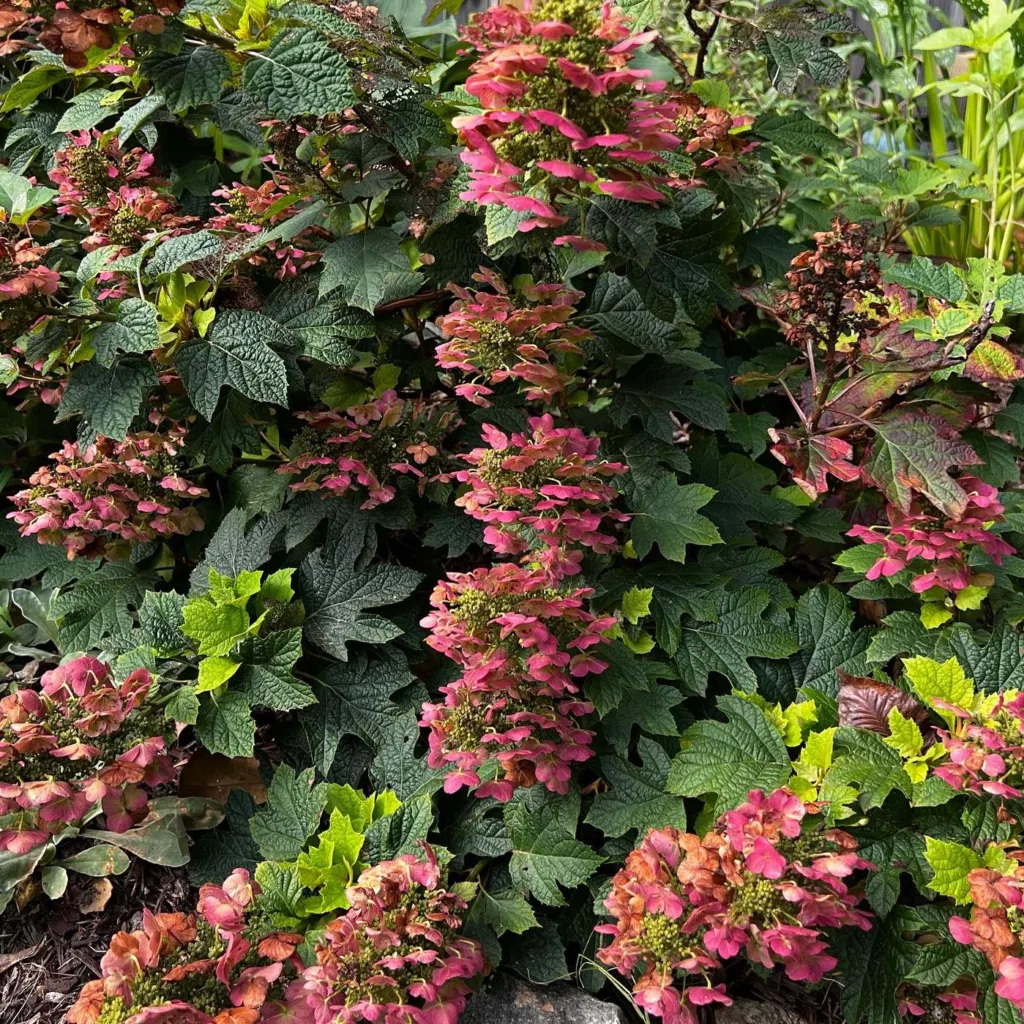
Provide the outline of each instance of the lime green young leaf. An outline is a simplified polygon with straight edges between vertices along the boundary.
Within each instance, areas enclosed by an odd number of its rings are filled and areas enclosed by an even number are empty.
[[[228,654],[249,632],[250,618],[245,609],[231,604],[216,606],[201,596],[188,601],[183,608],[183,621],[181,629],[185,635],[198,642],[198,654],[206,656],[220,656]]]
[[[956,715],[942,708],[937,708],[935,702],[941,701],[969,711],[974,704],[975,690],[973,680],[967,678],[956,657],[941,663],[922,656],[903,659],[904,672],[917,696],[934,709],[952,726],[956,723]]]
[[[230,679],[242,665],[231,657],[217,656],[211,656],[201,660],[199,664],[199,673],[194,692],[199,694],[216,690]]]
[[[623,616],[629,624],[636,625],[650,613],[650,607],[654,592],[653,588],[640,588],[633,586],[623,594],[621,605]]]
[[[260,591],[262,573],[254,570],[243,571],[233,578],[221,574],[211,567],[208,578],[209,588],[206,596],[216,605],[232,604],[244,609],[249,598]]]
[[[294,864],[280,863],[265,861],[258,864],[255,870],[255,878],[261,889],[260,903],[262,908],[272,915],[278,927],[293,928],[298,925],[306,913],[303,907],[303,887]]]
[[[970,883],[968,877],[970,871],[983,866],[983,860],[973,849],[956,843],[939,840],[925,836],[925,859],[934,872],[934,878],[927,883],[929,888],[942,895],[950,897],[959,905],[970,902]]]
[[[292,576],[295,572],[294,568],[285,568],[277,571],[269,575],[263,583],[259,593],[263,601],[273,601],[284,603],[291,601],[294,596],[294,591],[291,585]]]
[[[375,801],[373,793],[368,797],[348,784],[342,785],[328,782],[326,810],[332,815],[336,812],[344,815],[358,832],[362,833],[373,819],[373,813]]]
[[[898,708],[894,707],[889,711],[888,722],[891,734],[883,739],[886,745],[892,747],[904,758],[919,756],[923,747],[923,738],[920,728],[916,722],[903,716]]]

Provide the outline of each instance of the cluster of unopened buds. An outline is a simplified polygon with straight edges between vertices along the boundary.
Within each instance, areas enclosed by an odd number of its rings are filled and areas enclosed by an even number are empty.
[[[934,987],[905,983],[897,991],[897,1006],[899,1014],[910,1024],[984,1024],[984,1020],[977,1008],[978,994],[976,990],[961,990],[954,988],[943,991]]]
[[[605,906],[614,923],[599,925],[596,930],[612,938],[597,957],[632,981],[636,1005],[671,1024],[697,1024],[694,1008],[714,1002],[731,1003],[723,985],[713,985],[711,974],[724,961],[743,953],[752,963],[768,970],[779,964],[792,981],[816,983],[837,965],[826,944],[826,930],[849,926],[870,930],[871,916],[857,908],[859,898],[849,890],[847,880],[856,872],[874,868],[857,854],[857,842],[848,834],[805,819],[818,808],[806,804],[786,787],[767,795],[755,789],[740,807],[723,815],[703,838],[671,828],[651,830],[614,878]]]
[[[114,29],[160,34],[164,29],[166,16],[177,13],[183,5],[182,0],[41,0],[4,0],[0,5],[0,56],[41,46],[61,56],[69,67],[81,68],[87,65],[87,52],[92,49],[103,51],[111,49],[116,41]]]
[[[0,699],[0,821],[0,849],[22,854],[79,822],[99,804],[107,831],[125,832],[146,816],[149,800],[146,789],[173,781],[178,773],[164,734],[162,714],[146,701],[154,684],[147,669],[138,669],[117,684],[109,666],[92,657],[79,657],[43,674],[38,686],[26,686]]]
[[[196,914],[144,912],[140,930],[116,933],[101,961],[101,978],[86,983],[66,1017],[68,1024],[272,1024],[304,1019],[289,1012],[285,993],[303,967],[295,951],[304,936],[275,930],[269,913],[259,904],[260,889],[245,869],[236,869],[220,886],[207,883],[200,888]]]
[[[90,233],[81,243],[86,252],[105,246],[115,246],[122,255],[135,251],[148,239],[163,231],[178,234],[193,230],[198,223],[195,218],[179,215],[176,200],[164,181],[152,175],[153,155],[137,147],[125,152],[113,134],[105,135],[95,129],[68,134],[68,145],[56,152],[50,178],[58,189],[58,211],[79,218],[87,223]],[[99,278],[100,282],[110,281],[110,275],[104,271]]]
[[[553,580],[578,573],[585,548],[600,554],[614,553],[621,547],[614,525],[627,522],[630,516],[613,508],[619,493],[607,480],[628,472],[626,465],[599,459],[600,438],[586,435],[578,427],[556,427],[551,414],[529,418],[530,433],[513,433],[510,437],[488,423],[483,426],[483,438],[489,445],[460,456],[471,467],[449,475],[469,487],[455,502],[474,518],[486,523],[483,539],[500,554],[521,554],[522,561],[540,564]]]
[[[287,180],[275,178],[257,187],[235,182],[231,187],[215,190],[212,194],[226,201],[213,206],[219,213],[207,220],[205,226],[211,230],[257,235],[296,214],[296,203],[291,200],[291,190]],[[248,257],[248,263],[258,266],[268,262],[268,253],[275,262],[274,275],[279,280],[294,276],[315,266],[321,257],[320,245],[332,236],[322,228],[311,226],[287,241],[271,242],[266,251],[259,250]]]
[[[522,383],[527,400],[550,402],[564,396],[576,375],[565,366],[565,357],[582,355],[581,343],[593,337],[592,332],[570,323],[582,294],[561,284],[526,284],[517,286],[512,295],[502,277],[482,267],[472,278],[491,287],[493,291],[473,290],[454,284],[448,286],[458,298],[447,315],[436,321],[449,339],[437,347],[436,360],[441,369],[461,371],[472,379],[456,385],[455,393],[477,405],[488,408],[494,387],[510,380]]]
[[[1022,926],[1024,919],[1024,869],[1018,865],[1012,874],[1002,874],[988,868],[976,868],[969,873],[971,912],[969,919],[953,915],[949,924],[951,936],[959,943],[972,946],[985,956],[996,973],[995,993],[1024,1011],[1024,947],[1021,942]]]
[[[956,723],[952,731],[936,730],[947,756],[933,768],[934,774],[958,791],[968,792],[980,797],[993,796],[1006,799],[1024,798],[1024,694],[1007,691],[989,699],[990,708],[975,713],[940,700],[934,703],[954,717]]]
[[[467,573],[451,573],[437,585],[430,600],[435,610],[420,623],[432,631],[426,642],[461,667],[463,675],[443,689],[443,704],[425,703],[420,724],[430,728],[430,766],[450,769],[445,788],[450,792],[469,785],[479,796],[508,801],[516,789],[540,783],[553,792],[567,793],[572,763],[591,758],[593,734],[572,722],[594,710],[591,704],[579,697],[579,679],[608,667],[590,649],[607,641],[603,633],[616,623],[612,617],[599,618],[583,608],[591,589],[563,587],[543,571],[525,569],[513,564],[501,564]],[[482,784],[480,767],[493,758],[502,774]]]
[[[667,199],[665,155],[682,145],[677,132],[678,102],[657,97],[666,83],[650,80],[650,71],[629,66],[638,49],[655,38],[656,32],[633,33],[621,11],[609,1],[599,5],[589,0],[542,0],[525,13],[498,6],[473,17],[462,37],[467,51],[476,55],[465,89],[481,103],[482,112],[454,119],[466,148],[461,157],[470,169],[471,185],[461,198],[481,204],[498,204],[524,215],[519,231],[562,227],[569,219],[556,203],[560,196],[578,197],[582,190],[646,204],[659,204]],[[603,245],[579,234],[558,236],[554,242],[601,249]]]
[[[467,907],[464,898],[447,889],[433,849],[423,843],[420,855],[407,854],[366,869],[347,891],[350,906],[343,915],[328,925],[316,950],[316,963],[306,969],[295,988],[304,1008],[311,1012],[312,1024],[356,1024],[363,1021],[385,1024],[450,1024],[459,1018],[471,989],[467,983],[483,976],[487,970],[480,943],[458,935]]]
[[[44,465],[29,477],[29,486],[10,498],[16,509],[7,515],[17,523],[22,536],[35,536],[40,543],[64,546],[69,558],[121,557],[129,553],[132,545],[202,529],[203,523],[193,503],[209,493],[182,476],[179,453],[185,429],[174,425],[161,432],[130,433],[120,442],[102,436],[87,446],[65,440],[62,450],[51,455],[52,465]]]
[[[916,574],[910,585],[913,592],[922,593],[934,587],[955,593],[972,585],[974,574],[968,564],[970,552],[976,549],[986,553],[998,566],[1005,556],[1014,554],[1014,548],[990,529],[1002,520],[1003,510],[996,488],[972,476],[964,476],[958,481],[968,496],[967,508],[959,519],[951,520],[927,512],[916,502],[909,514],[889,504],[887,508],[888,525],[855,525],[847,535],[881,548],[881,554],[866,574],[869,580],[893,576],[912,565],[917,560],[931,564],[930,570]]]
[[[289,484],[293,491],[318,491],[339,496],[357,488],[365,489],[367,497],[360,508],[370,509],[395,499],[398,476],[403,475],[414,477],[422,488],[428,481],[431,466],[439,458],[444,438],[458,416],[455,408],[430,401],[401,399],[392,389],[376,399],[347,409],[297,413],[309,425],[294,442],[291,459],[279,467],[278,472],[301,478]]]

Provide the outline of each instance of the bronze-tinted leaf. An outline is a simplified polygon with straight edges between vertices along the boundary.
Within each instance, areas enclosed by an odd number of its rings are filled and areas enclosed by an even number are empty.
[[[896,707],[904,717],[914,720],[923,728],[928,727],[928,710],[911,695],[894,685],[880,682],[869,677],[852,676],[839,669],[840,687],[838,697],[839,724],[865,729],[886,736],[890,735],[888,717],[891,710]]]

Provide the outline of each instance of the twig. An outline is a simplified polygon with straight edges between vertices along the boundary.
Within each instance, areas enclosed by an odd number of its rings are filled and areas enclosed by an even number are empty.
[[[381,316],[418,306],[424,303],[437,301],[450,293],[443,289],[421,293],[375,306],[374,316]]]
[[[682,58],[658,35],[653,42],[654,47],[661,55],[665,57],[679,76],[684,86],[690,86],[694,79]]]

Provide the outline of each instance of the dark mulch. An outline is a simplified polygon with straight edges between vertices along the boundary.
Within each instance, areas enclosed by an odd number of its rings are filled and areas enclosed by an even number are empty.
[[[21,911],[12,904],[0,918],[0,1024],[58,1024],[84,982],[99,976],[99,962],[115,932],[140,926],[143,906],[156,911],[194,910],[195,894],[183,872],[160,868],[136,861],[123,876],[111,878],[113,889],[106,905],[100,912],[84,913],[81,908],[96,896],[94,880],[71,874],[67,894],[55,903],[40,895]]]

